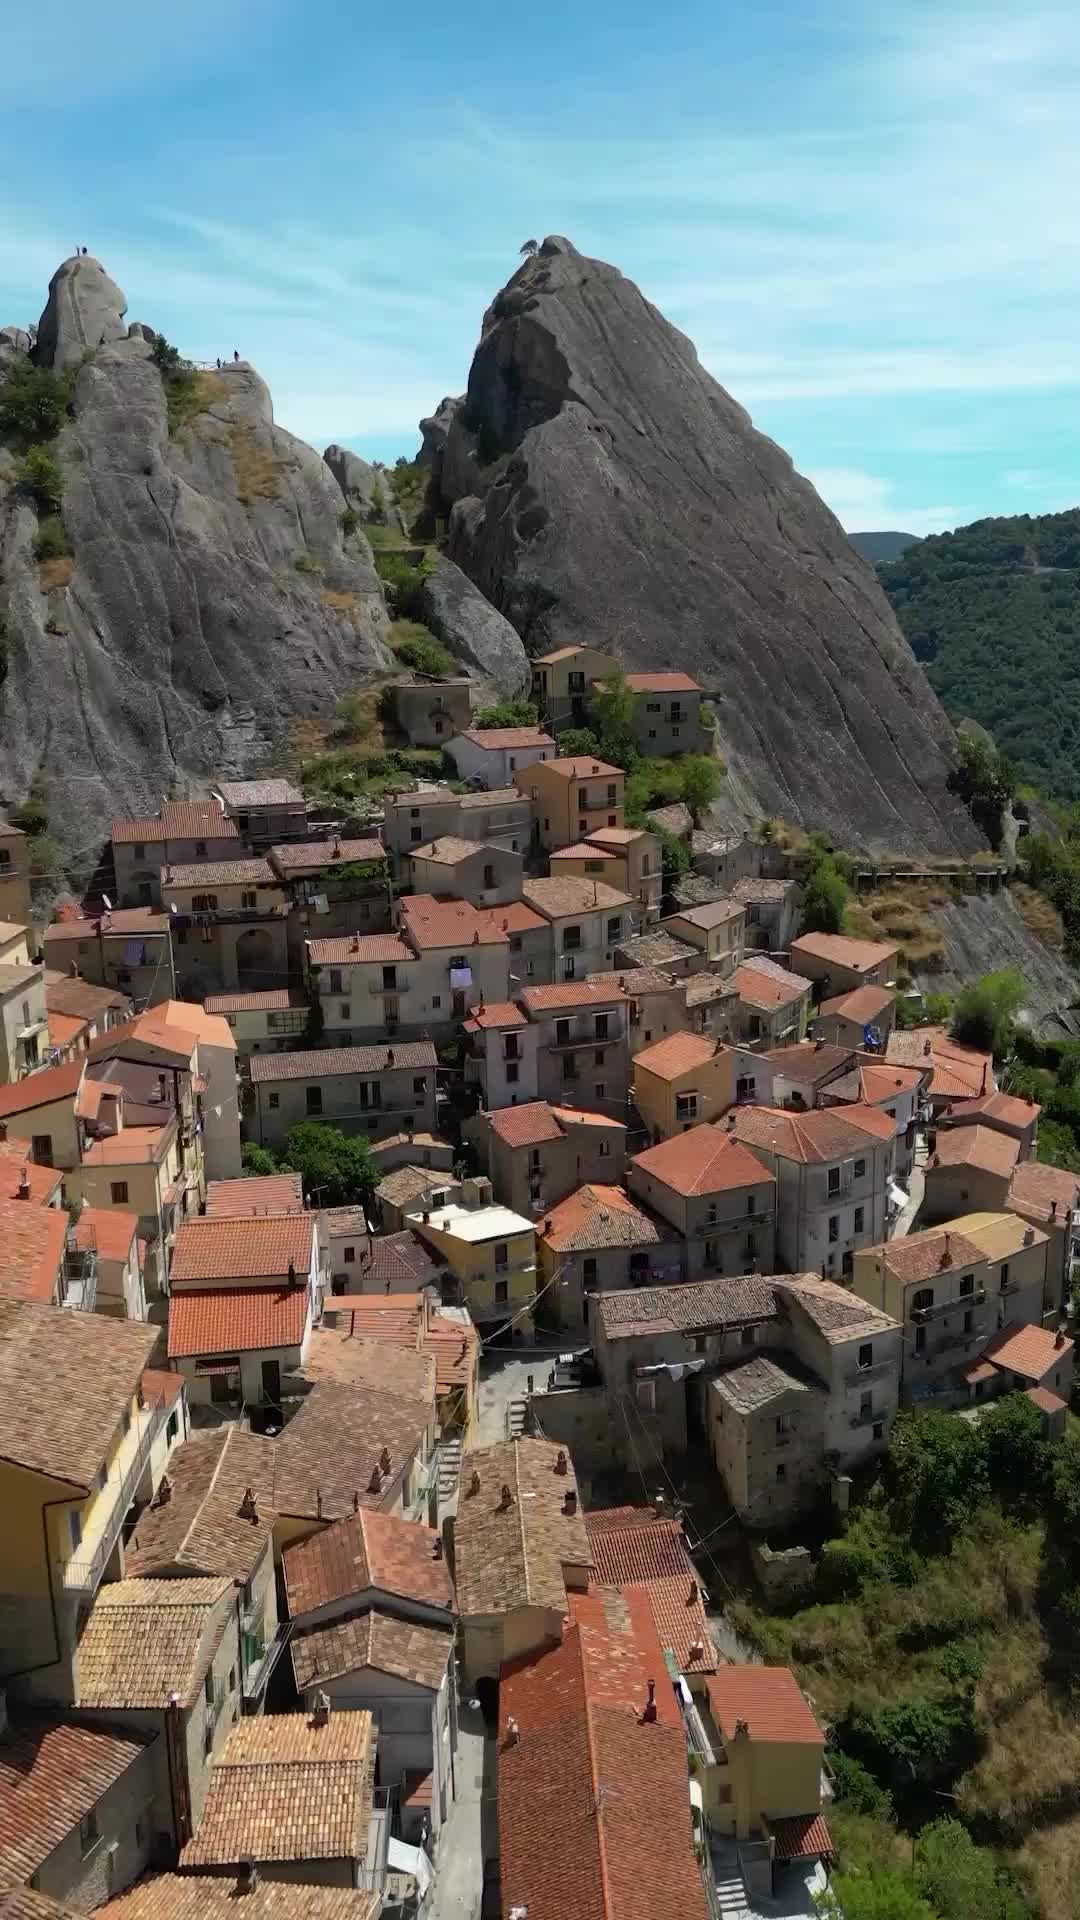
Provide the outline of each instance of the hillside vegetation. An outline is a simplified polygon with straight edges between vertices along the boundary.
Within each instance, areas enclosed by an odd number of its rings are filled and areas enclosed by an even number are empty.
[[[1067,800],[1080,799],[1080,508],[1059,514],[983,520],[954,532],[923,539],[901,557],[879,568],[879,575],[903,629],[947,711],[956,721],[968,715],[985,727],[1026,776],[1048,795]]]

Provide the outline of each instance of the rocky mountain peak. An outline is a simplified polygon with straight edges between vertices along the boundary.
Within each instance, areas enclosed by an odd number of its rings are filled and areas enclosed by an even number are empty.
[[[127,330],[123,322],[127,307],[126,296],[107,273],[100,261],[86,254],[78,254],[62,262],[49,283],[48,298],[38,325],[34,357],[37,364],[60,371],[77,362],[85,351],[125,337]]]

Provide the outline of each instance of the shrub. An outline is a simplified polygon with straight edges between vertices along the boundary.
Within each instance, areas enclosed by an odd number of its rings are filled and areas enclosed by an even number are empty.
[[[242,1143],[241,1151],[242,1167],[244,1171],[253,1175],[268,1175],[278,1171],[278,1162],[272,1151],[254,1142],[249,1141]]]
[[[33,545],[35,559],[40,563],[65,556],[69,551],[62,520],[58,513],[53,513],[40,521]]]
[[[818,932],[829,934],[840,933],[843,928],[849,893],[848,885],[833,854],[819,846],[813,854],[804,889],[802,924],[802,933]]]
[[[992,1853],[976,1844],[962,1822],[946,1816],[927,1825],[919,1835],[915,1851],[914,1880],[918,1891],[930,1904],[933,1912],[941,1920],[1026,1920],[1030,1909],[1010,1875],[998,1869]]]
[[[892,1804],[890,1794],[880,1786],[865,1766],[855,1757],[840,1750],[828,1752],[827,1759],[833,1778],[834,1788],[837,1801],[855,1811],[881,1819],[890,1818]]]
[[[904,1413],[895,1422],[885,1476],[891,1492],[891,1516],[896,1533],[909,1539],[916,1552],[943,1553],[969,1521],[987,1494],[986,1450],[979,1428],[943,1412]]]
[[[321,564],[317,557],[306,550],[294,558],[294,567],[297,572],[308,575],[315,575],[322,571]]]
[[[981,732],[961,731],[958,740],[959,764],[949,778],[949,785],[965,802],[976,824],[980,826],[995,849],[1001,846],[1005,814],[1009,807],[1016,784],[1015,770],[1007,757],[1000,752],[992,740]]]
[[[380,548],[375,554],[376,569],[386,588],[396,614],[401,618],[416,619],[421,610],[421,595],[425,577],[425,569],[410,562],[399,552]]]
[[[482,730],[516,727],[536,727],[539,722],[538,708],[534,703],[523,698],[512,700],[504,700],[494,706],[480,710],[473,717],[472,726]]]
[[[293,1127],[288,1134],[282,1165],[301,1173],[306,1197],[316,1205],[331,1206],[354,1205],[373,1191],[382,1175],[370,1155],[367,1138],[360,1135],[347,1135],[332,1125],[306,1120]]]
[[[963,988],[957,1000],[952,1022],[952,1035],[959,1043],[991,1051],[999,1057],[1007,1053],[1012,1041],[1015,1019],[1026,995],[1023,978],[1011,968],[986,975]]]
[[[390,638],[391,649],[402,663],[415,671],[437,678],[445,678],[453,672],[454,662],[452,656],[442,643],[427,629],[415,622],[395,622],[391,629]]]
[[[25,802],[9,811],[9,817],[12,824],[31,837],[45,833],[48,823],[48,808],[43,784],[38,776],[31,783],[30,792]]]
[[[360,524],[360,517],[356,510],[350,506],[346,506],[339,517],[339,523],[343,535],[347,537],[355,533]]]
[[[556,742],[560,757],[598,756],[600,751],[599,741],[596,735],[590,728],[570,728],[556,734]]]
[[[25,448],[53,439],[69,414],[74,378],[72,369],[60,375],[49,369],[34,367],[28,359],[20,359],[13,366],[0,390],[0,437]]]
[[[697,821],[715,799],[721,783],[721,769],[716,761],[704,755],[688,755],[679,763],[681,779],[681,797]]]
[[[19,486],[32,496],[40,515],[55,515],[60,511],[63,489],[63,475],[58,459],[49,447],[39,443],[31,446],[16,466],[16,475]]]

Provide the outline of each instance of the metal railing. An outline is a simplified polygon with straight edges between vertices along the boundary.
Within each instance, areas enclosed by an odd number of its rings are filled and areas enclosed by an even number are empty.
[[[133,1501],[138,1483],[148,1463],[153,1445],[165,1421],[167,1408],[158,1402],[150,1411],[150,1417],[128,1466],[121,1471],[107,1478],[97,1497],[102,1500],[111,1488],[113,1495],[110,1512],[97,1545],[88,1557],[75,1557],[59,1565],[65,1591],[95,1593],[99,1585],[106,1565],[119,1537]]]
[[[272,1673],[292,1636],[294,1621],[288,1620],[279,1623],[273,1636],[266,1641],[244,1626],[244,1641],[256,1644],[242,1650],[242,1687],[243,1709],[245,1713],[254,1712]]]
[[[97,1264],[96,1251],[91,1248],[82,1250],[70,1242],[65,1247],[62,1265],[62,1294],[61,1305],[86,1312],[92,1312],[96,1303],[97,1280]]]

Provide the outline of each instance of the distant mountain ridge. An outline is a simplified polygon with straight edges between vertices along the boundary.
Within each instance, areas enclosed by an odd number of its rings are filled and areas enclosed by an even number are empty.
[[[919,536],[896,531],[863,531],[847,533],[850,543],[862,557],[875,566],[896,560],[918,540]]]
[[[879,567],[879,576],[917,658],[953,720],[969,714],[989,731],[1026,776],[1052,797],[1080,802],[1080,508],[1057,514],[985,519],[951,533],[926,537],[896,561]]]

